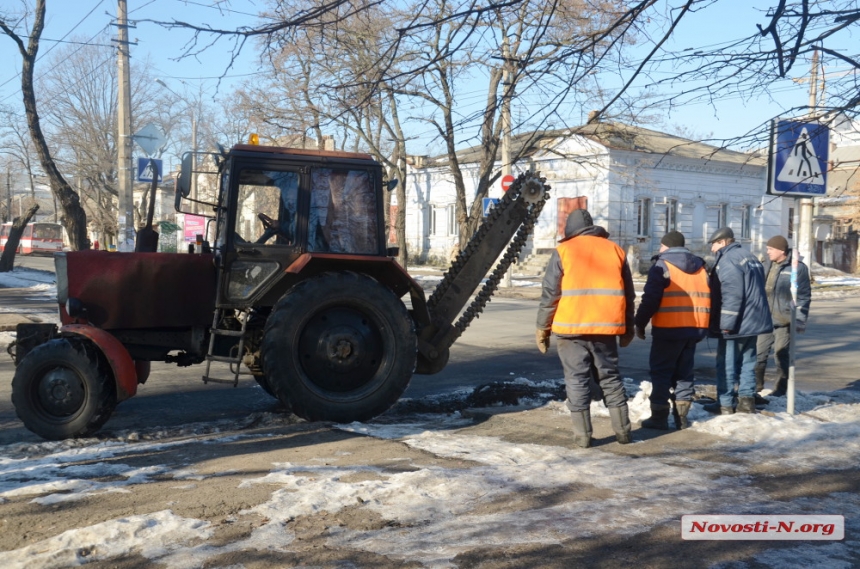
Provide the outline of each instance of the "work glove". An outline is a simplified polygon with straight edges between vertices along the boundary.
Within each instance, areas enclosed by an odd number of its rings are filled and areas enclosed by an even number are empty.
[[[545,355],[548,351],[550,346],[550,338],[551,330],[536,329],[536,342],[539,352]]]
[[[646,338],[645,329],[640,327],[636,327],[635,330],[636,337],[640,339],[645,340]]]
[[[634,332],[635,331],[631,330],[620,336],[619,337],[619,345],[623,348],[628,346],[632,341],[634,337]]]

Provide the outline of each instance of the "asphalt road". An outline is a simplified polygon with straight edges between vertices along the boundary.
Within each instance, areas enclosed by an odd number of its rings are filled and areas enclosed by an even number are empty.
[[[404,396],[411,398],[421,398],[479,386],[491,382],[522,377],[532,380],[558,379],[563,376],[554,346],[546,356],[539,354],[534,343],[534,322],[537,306],[536,298],[497,298],[492,300],[480,318],[476,319],[452,348],[449,364],[442,372],[431,376],[415,375]],[[278,402],[263,392],[252,378],[242,378],[238,387],[202,383],[203,366],[180,368],[174,365],[154,363],[149,380],[140,387],[135,397],[120,404],[104,429],[113,431],[144,427],[170,426],[221,419],[238,419],[254,412],[279,410]],[[857,356],[860,346],[856,329],[860,316],[860,295],[835,299],[813,300],[810,323],[798,346],[797,385],[802,390],[829,391],[846,388],[860,389],[860,370],[857,365]],[[11,404],[11,380],[15,369],[4,352],[0,357],[0,444],[23,440],[39,440],[21,426]],[[620,352],[621,370],[625,376],[641,380],[648,379],[648,355],[650,341],[634,340],[633,344]],[[697,356],[697,381],[705,383],[713,383],[716,342],[712,340],[701,343]],[[30,298],[24,289],[0,289],[0,303],[4,306],[44,306],[46,311],[54,309],[54,305],[44,300]],[[34,266],[49,259],[28,258],[24,261]]]

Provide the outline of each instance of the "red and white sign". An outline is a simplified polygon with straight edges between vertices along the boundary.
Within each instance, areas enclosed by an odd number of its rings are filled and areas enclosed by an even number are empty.
[[[516,178],[512,175],[508,174],[501,178],[501,187],[503,191],[507,191],[513,183]]]
[[[192,243],[196,241],[196,236],[204,234],[206,226],[206,217],[201,216],[186,214],[184,221],[184,239],[186,243]]]

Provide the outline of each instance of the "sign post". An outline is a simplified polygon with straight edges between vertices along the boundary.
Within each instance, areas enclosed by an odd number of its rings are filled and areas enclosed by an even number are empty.
[[[795,217],[794,224],[796,235],[792,257],[790,287],[792,298],[790,319],[789,368],[786,397],[787,412],[794,415],[795,399],[795,362],[797,331],[796,315],[797,283],[797,268],[801,253],[807,260],[812,258],[812,197],[826,195],[826,187],[829,148],[829,127],[814,121],[776,120],[772,123],[771,144],[768,165],[768,181],[767,194],[795,197]]]

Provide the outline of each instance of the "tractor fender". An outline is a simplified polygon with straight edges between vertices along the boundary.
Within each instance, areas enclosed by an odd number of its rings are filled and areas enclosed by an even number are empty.
[[[418,299],[424,305],[424,294],[421,285],[410,276],[394,259],[387,257],[375,257],[371,256],[333,253],[303,253],[285,269],[285,274],[300,275],[304,278],[327,271],[338,270],[347,270],[369,275],[390,289],[399,298],[408,292]]]
[[[138,370],[136,364],[123,344],[111,334],[99,328],[87,325],[73,324],[64,326],[59,330],[62,336],[82,336],[92,341],[105,357],[113,373],[116,385],[117,401],[128,399],[136,394],[138,379]]]

